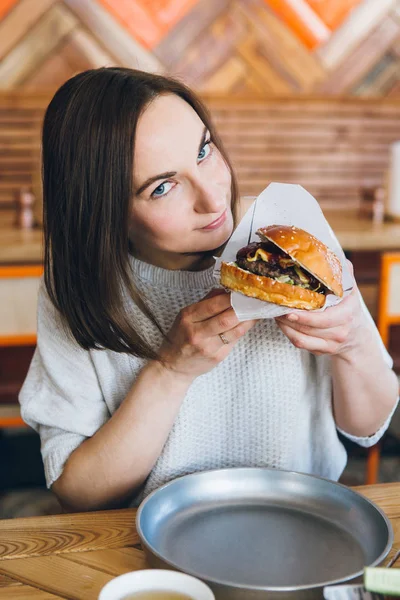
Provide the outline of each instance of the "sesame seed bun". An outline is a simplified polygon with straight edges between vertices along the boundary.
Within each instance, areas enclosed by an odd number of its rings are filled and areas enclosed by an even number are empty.
[[[274,225],[267,227],[261,228],[256,232],[262,241],[271,242],[287,255],[304,270],[314,276],[328,290],[339,297],[343,297],[342,276],[342,268],[339,259],[326,245],[309,233],[296,227],[279,225]],[[257,274],[239,267],[236,263],[221,263],[221,283],[224,287],[251,297],[288,307],[309,310],[320,308],[325,304],[326,294],[291,283],[283,283],[272,277]]]
[[[273,225],[265,228],[261,228],[256,232],[260,238],[272,242],[287,254],[303,268],[314,276],[330,290],[334,294],[341,297],[343,296],[342,278],[342,269],[341,264],[338,258],[326,245],[309,233],[301,229],[291,226]]]

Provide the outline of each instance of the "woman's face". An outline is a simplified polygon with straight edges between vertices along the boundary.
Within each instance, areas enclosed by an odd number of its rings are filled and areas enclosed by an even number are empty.
[[[130,235],[135,255],[139,258],[154,265],[172,269],[191,269],[200,266],[203,253],[217,248],[226,242],[232,233],[233,221],[231,210],[231,174],[220,153],[210,140],[210,135],[197,114],[186,102],[177,96],[171,94],[157,97],[145,110],[138,121],[135,143],[134,178],[134,195],[131,212]]]

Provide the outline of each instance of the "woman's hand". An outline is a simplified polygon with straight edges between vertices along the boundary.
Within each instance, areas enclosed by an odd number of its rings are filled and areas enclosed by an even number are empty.
[[[335,306],[331,307],[320,313],[314,313],[305,311],[301,313],[293,313],[277,318],[276,321],[283,332],[296,347],[307,350],[317,355],[325,354],[345,356],[356,348],[362,347],[366,325],[366,320],[362,308],[357,287],[354,280],[354,288],[349,296]]]
[[[256,321],[239,322],[230,303],[230,295],[222,290],[213,290],[201,301],[185,308],[180,312],[160,350],[163,365],[190,380],[209,371],[225,359],[239,339],[254,325]]]

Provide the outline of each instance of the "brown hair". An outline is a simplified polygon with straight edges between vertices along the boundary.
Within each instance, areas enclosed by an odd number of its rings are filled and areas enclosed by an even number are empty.
[[[43,177],[45,256],[45,285],[51,300],[64,318],[67,328],[83,349],[104,348],[150,359],[157,359],[157,352],[137,332],[131,316],[126,312],[126,289],[132,299],[157,326],[157,322],[145,305],[132,283],[129,261],[128,212],[133,193],[133,169],[135,133],[139,117],[148,103],[161,94],[175,94],[183,99],[193,108],[210,131],[212,141],[222,154],[232,174],[232,207],[235,215],[237,196],[236,180],[232,168],[206,108],[191,90],[179,81],[166,77],[126,68],[100,68],[83,72],[68,80],[55,94],[46,111],[43,127]]]

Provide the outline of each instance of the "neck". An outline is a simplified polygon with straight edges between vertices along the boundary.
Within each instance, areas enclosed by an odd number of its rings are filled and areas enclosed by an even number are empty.
[[[215,255],[214,251],[198,253],[193,253],[174,255],[172,256],[166,253],[162,256],[151,256],[136,251],[132,251],[132,255],[143,262],[165,269],[172,270],[197,271],[205,270],[212,266],[215,262],[213,256]]]

